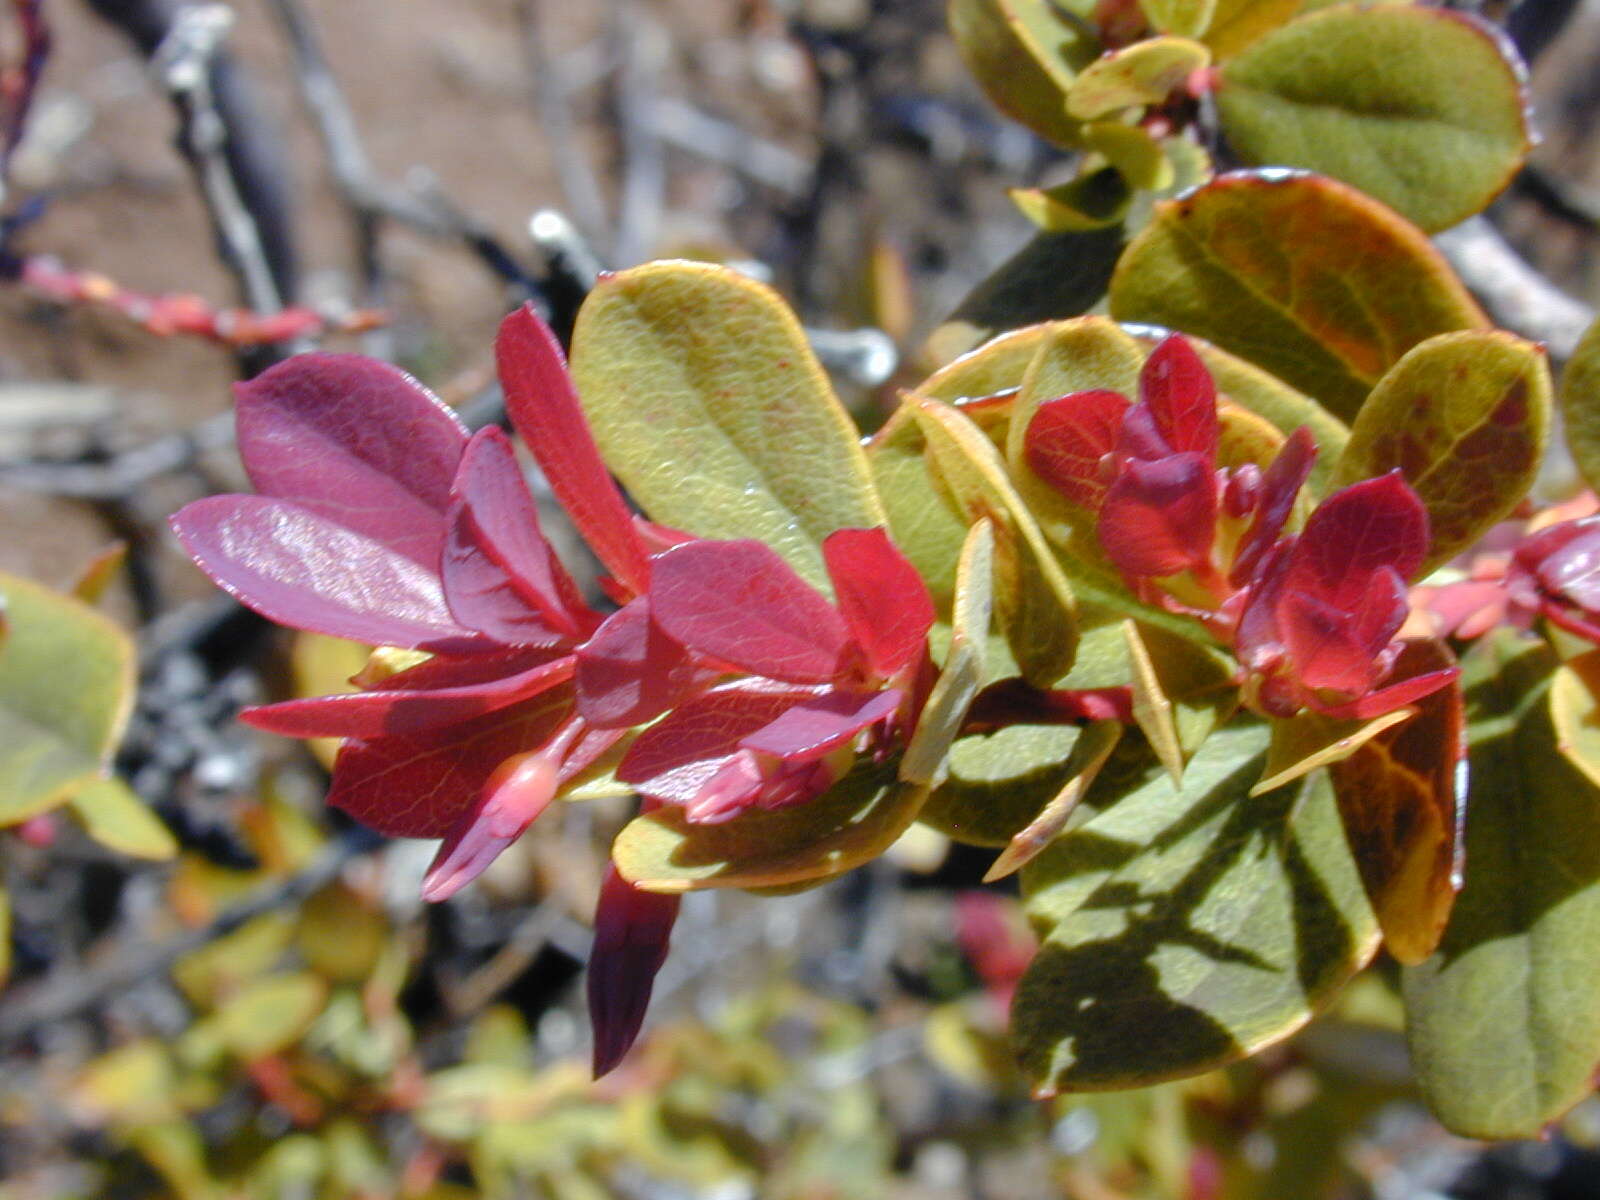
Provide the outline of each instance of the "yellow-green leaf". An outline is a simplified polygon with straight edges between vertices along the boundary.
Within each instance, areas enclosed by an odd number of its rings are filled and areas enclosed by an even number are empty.
[[[118,778],[95,779],[74,793],[69,801],[72,811],[92,838],[113,850],[136,857],[155,860],[169,859],[177,852],[178,844],[171,832],[140,797]]]
[[[1155,220],[1132,241],[1119,263],[1111,285],[1111,313],[1120,320],[1152,322],[1206,338],[1319,400],[1341,419],[1351,420],[1376,381],[1411,347],[1436,334],[1488,326],[1482,312],[1422,232],[1379,203],[1332,179],[1308,174],[1257,171],[1225,174],[1180,198],[1159,204]]]
[[[1130,686],[1134,719],[1175,786],[1181,787],[1184,768],[1184,757],[1171,702],[1167,696],[1135,622],[1126,619],[1121,625],[1131,667]]]
[[[1277,27],[1294,18],[1301,11],[1302,0],[1217,0],[1211,21],[1202,38],[1219,62],[1235,56]]]
[[[1159,191],[1172,186],[1176,180],[1176,169],[1163,144],[1141,126],[1112,121],[1099,121],[1086,126],[1083,133],[1086,145],[1098,153],[1120,172],[1129,185],[1135,189]]]
[[[1319,768],[1347,759],[1378,734],[1415,716],[1416,708],[1405,707],[1369,720],[1337,719],[1307,710],[1294,717],[1269,721],[1271,738],[1262,777],[1250,790],[1254,796],[1288,784]]]
[[[1070,760],[1081,730],[1073,726],[1020,724],[959,738],[951,747],[947,759],[949,776],[932,791],[918,819],[963,844],[1002,848],[1037,816],[1076,772]]]
[[[1414,347],[1382,377],[1358,415],[1334,479],[1338,487],[1399,468],[1428,510],[1433,543],[1422,570],[1427,573],[1476,542],[1489,527],[1506,517],[1527,494],[1543,459],[1551,408],[1551,383],[1543,348],[1502,331],[1475,331],[1436,336]]]
[[[1524,70],[1504,34],[1467,13],[1424,5],[1339,5],[1303,16],[1266,35],[1224,67],[1215,96],[1223,130],[1231,146],[1248,162],[1309,168],[1352,183],[1430,232],[1444,229],[1483,209],[1508,183],[1531,147]]]
[[[1017,871],[1035,858],[1061,832],[1121,738],[1123,727],[1118,720],[1095,721],[1087,726],[1074,748],[1068,781],[1028,825],[1014,836],[986,873],[982,882],[995,882]]]
[[[872,528],[886,523],[855,428],[833,392],[792,311],[772,289],[723,267],[671,261],[648,264],[601,278],[580,311],[573,337],[572,370],[605,462],[654,520],[709,538],[754,538],[769,544],[812,583],[826,583],[819,546],[837,528]]]
[[[949,0],[948,22],[955,44],[973,75],[999,110],[1060,146],[1075,145],[1078,124],[1066,114],[1062,97],[1079,69],[1094,59],[1099,50],[1087,21],[1073,19],[1049,0]]]
[[[1566,366],[1561,381],[1561,401],[1568,445],[1579,471],[1591,489],[1600,490],[1600,320],[1596,320],[1583,335]]]
[[[1082,121],[1096,120],[1123,109],[1162,104],[1193,72],[1208,66],[1211,54],[1205,45],[1179,36],[1156,36],[1103,55],[1080,71],[1067,92],[1066,102],[1068,114]]]
[[[1190,38],[1201,37],[1209,27],[1217,7],[1217,0],[1140,0],[1140,5],[1153,27],[1162,32]]]
[[[327,986],[321,978],[307,971],[266,977],[248,985],[225,1001],[204,1023],[229,1051],[247,1061],[279,1052],[298,1040],[321,1012],[327,997]]]
[[[1127,211],[1131,198],[1130,186],[1120,171],[1113,166],[1103,166],[1084,172],[1067,183],[1050,188],[1012,188],[1008,194],[1017,207],[1036,227],[1047,233],[1072,233],[1096,230],[1119,222]]]
[[[1600,789],[1600,650],[1594,650],[1567,661],[1556,670],[1551,684],[1551,714],[1559,751],[1592,783]]]
[[[130,712],[134,694],[134,650],[127,634],[87,605],[17,576],[0,574],[0,597],[3,601],[10,633],[0,645],[0,825],[14,824],[57,805],[71,792],[104,773]]]

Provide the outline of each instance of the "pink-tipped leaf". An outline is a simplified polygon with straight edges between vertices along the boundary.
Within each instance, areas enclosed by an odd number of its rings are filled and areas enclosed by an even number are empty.
[[[921,576],[881,529],[840,529],[824,539],[822,549],[829,576],[834,587],[839,612],[874,673],[881,678],[890,677],[919,659],[936,616],[933,601]]]

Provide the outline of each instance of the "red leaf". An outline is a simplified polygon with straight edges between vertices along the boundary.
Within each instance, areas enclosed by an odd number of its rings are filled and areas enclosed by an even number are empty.
[[[1130,575],[1159,577],[1177,574],[1205,561],[1210,552],[1216,524],[1218,493],[1215,473],[1200,455],[1188,452],[1153,462],[1129,460],[1111,487],[1102,506],[1097,528],[1101,543],[1111,561]]]
[[[1038,476],[1075,503],[1092,511],[1098,509],[1108,485],[1100,470],[1101,458],[1115,449],[1129,401],[1118,392],[1095,390],[1071,394],[1040,404],[1024,435],[1024,453],[1029,466]]]
[[[835,589],[839,611],[857,644],[863,649],[871,669],[881,678],[887,678],[919,659],[936,616],[933,601],[921,576],[881,529],[841,529],[829,535],[821,545],[829,575]]]
[[[442,563],[443,588],[451,611],[462,623],[504,643],[543,646],[569,644],[595,624],[579,592],[540,531],[537,509],[507,438],[498,428],[488,427],[474,436],[463,458],[452,492],[448,540]]]
[[[557,338],[531,307],[526,305],[504,318],[494,348],[510,419],[540,465],[557,498],[600,560],[634,594],[642,594],[648,586],[649,570],[645,555],[634,534],[630,511],[604,465],[585,418]]]
[[[1229,582],[1237,588],[1248,581],[1261,559],[1280,537],[1294,506],[1295,501],[1314,463],[1318,448],[1310,431],[1302,425],[1291,434],[1262,477],[1255,516],[1240,543],[1229,575]]]
[[[1427,512],[1398,470],[1344,488],[1323,501],[1310,517],[1286,568],[1286,588],[1306,593],[1335,608],[1351,613],[1358,606],[1373,572],[1386,567],[1393,569],[1408,582],[1423,562],[1430,540]]]
[[[211,579],[243,604],[280,624],[375,645],[450,650],[484,645],[479,635],[457,624],[445,604],[437,575],[383,544],[293,503],[264,497],[222,495],[191,503],[171,518],[172,527],[195,562]]]
[[[667,956],[671,933],[682,897],[642,891],[623,879],[614,865],[608,865],[596,910],[594,940],[588,967],[587,998],[594,1040],[593,1073],[597,1079],[609,1072],[620,1062],[635,1041],[643,1023],[655,979]]]
[[[792,705],[770,722],[739,740],[740,747],[766,753],[788,761],[813,759],[845,744],[864,729],[891,716],[899,706],[903,694],[893,688],[873,693],[831,692]]]
[[[1163,438],[1174,451],[1199,453],[1209,465],[1214,462],[1218,439],[1215,386],[1210,373],[1185,338],[1173,335],[1164,339],[1145,362],[1140,375],[1140,400],[1148,405]]]
[[[788,682],[813,683],[832,680],[850,646],[849,634],[839,613],[768,546],[755,540],[685,542],[652,558],[651,613],[668,635],[692,651],[750,673]]]
[[[1355,696],[1366,692],[1376,680],[1377,671],[1371,648],[1358,638],[1351,615],[1303,592],[1286,591],[1278,606],[1278,628],[1293,667],[1296,680],[1304,687]]]
[[[262,495],[292,502],[376,541],[434,571],[443,545],[450,486],[468,434],[454,414],[414,379],[391,365],[358,355],[315,353],[296,356],[235,387],[238,447],[253,486]]]
[[[600,728],[624,728],[651,721],[715,679],[718,673],[700,668],[681,645],[668,637],[650,617],[648,597],[639,597],[607,618],[597,633],[577,651],[577,703],[580,716]]]
[[[1550,527],[1524,545],[1518,552],[1519,561],[1536,563],[1535,572],[1540,583],[1547,589],[1585,610],[1600,610],[1600,518],[1587,518]]]
[[[392,678],[383,690],[290,701],[245,709],[239,719],[256,728],[290,737],[374,738],[406,734],[465,721],[522,700],[571,679],[576,661],[570,653],[552,659],[548,652],[522,652],[515,656],[478,656],[464,660],[435,659]],[[484,665],[498,667],[501,673],[484,679]]]

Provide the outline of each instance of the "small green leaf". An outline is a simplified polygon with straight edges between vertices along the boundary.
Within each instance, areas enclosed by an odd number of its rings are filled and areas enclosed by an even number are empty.
[[[931,469],[957,512],[974,522],[985,516],[995,523],[995,599],[1000,625],[1025,680],[1046,688],[1065,675],[1072,665],[1077,643],[1076,605],[1071,587],[1028,510],[1008,478],[998,449],[957,409],[937,401],[918,401],[917,417],[925,438]]]
[[[1271,738],[1262,778],[1250,789],[1253,796],[1264,793],[1298,780],[1312,771],[1346,759],[1382,732],[1415,716],[1417,709],[1406,707],[1366,721],[1352,719],[1340,720],[1307,710],[1293,718],[1270,720]]]
[[[1078,126],[1066,113],[1061,99],[1079,69],[1093,60],[1099,51],[1087,22],[1074,19],[1048,0],[949,0],[948,23],[957,47],[976,80],[1002,112],[1059,145],[1075,146]]]
[[[1157,207],[1156,219],[1132,241],[1119,263],[1111,285],[1111,312],[1119,320],[1151,322],[1207,338],[1319,400],[1341,419],[1352,419],[1375,382],[1411,347],[1435,334],[1488,326],[1484,315],[1421,231],[1356,190],[1325,177],[1285,172],[1234,172]]]
[[[1403,973],[1409,1046],[1423,1096],[1447,1128],[1463,1136],[1482,1138],[1536,1137],[1554,1120],[1593,1091],[1593,1072],[1600,1059],[1600,961],[1591,950],[1600,931],[1600,790],[1559,752],[1545,684],[1558,663],[1546,643],[1505,631],[1478,642],[1462,662],[1472,734],[1470,809],[1466,825],[1465,882],[1436,955]]]
[[[1045,937],[1017,992],[1012,1011],[1013,1038],[1037,1094],[1134,1087],[1209,1070],[1278,1042],[1308,1021],[1373,954],[1379,935],[1324,778],[1255,798],[1247,794],[1260,772],[1268,736],[1263,725],[1239,722],[1211,737],[1195,755],[1176,799],[1169,779],[1146,772],[1114,803],[1101,796],[1099,814],[1061,836],[1022,872],[1027,911]]]
[[[913,822],[927,793],[926,786],[896,780],[896,763],[875,764],[862,761],[827,793],[815,800],[772,811],[753,810],[726,822],[706,825],[687,822],[681,805],[668,805],[632,820],[615,839],[611,856],[621,874],[642,889],[668,893],[723,887],[757,888],[787,885],[834,875],[877,857]]]
[[[1121,173],[1131,188],[1149,191],[1160,191],[1173,186],[1177,177],[1176,167],[1163,144],[1141,126],[1112,121],[1100,121],[1086,126],[1082,134],[1087,146],[1102,156]]]
[[[653,519],[707,538],[756,538],[773,547],[812,583],[826,583],[819,542],[837,528],[872,528],[886,523],[855,428],[833,393],[793,313],[771,289],[726,268],[683,262],[655,262],[601,278],[580,311],[573,337],[572,370],[605,461]]]
[[[1584,333],[1566,366],[1561,381],[1561,404],[1566,426],[1566,438],[1579,472],[1591,489],[1600,490],[1600,320],[1596,320]]]
[[[1066,94],[1067,113],[1082,121],[1098,120],[1123,109],[1162,104],[1193,72],[1209,65],[1210,53],[1206,46],[1184,37],[1156,36],[1103,55],[1080,72]]]
[[[899,775],[903,781],[926,786],[934,782],[979,689],[986,683],[988,641],[992,620],[995,536],[992,522],[982,518],[973,524],[964,544],[957,570],[950,643],[938,679],[929,695],[900,764]]]
[[[1189,38],[1201,37],[1209,27],[1218,6],[1217,0],[1140,0],[1140,5],[1153,27],[1162,32]]]
[[[327,986],[322,979],[308,972],[268,976],[247,986],[226,1000],[206,1022],[227,1049],[245,1061],[275,1054],[295,1042],[307,1031],[322,1009],[327,997]]]
[[[70,801],[72,811],[92,838],[111,849],[135,857],[156,860],[170,859],[177,852],[178,844],[170,831],[139,796],[118,779],[96,779],[75,792]]]
[[[1303,16],[1266,35],[1224,68],[1215,96],[1224,135],[1245,161],[1313,169],[1353,184],[1430,232],[1446,228],[1483,209],[1506,186],[1531,147],[1524,69],[1503,34],[1468,14],[1432,6],[1343,4]]]
[[[234,993],[276,966],[292,942],[296,923],[288,912],[277,911],[261,915],[179,959],[173,968],[172,977],[190,1003],[200,1006],[214,1006],[221,997]]]
[[[134,689],[134,655],[132,643],[122,630],[81,602],[16,576],[0,574],[0,585],[10,632],[0,649],[0,826],[20,822],[61,802],[72,791],[102,775],[131,711]]]
[[[1383,376],[1360,411],[1334,477],[1338,487],[1399,468],[1428,510],[1433,541],[1421,573],[1426,574],[1476,542],[1489,527],[1506,517],[1525,496],[1542,463],[1550,418],[1551,386],[1544,349],[1500,330],[1439,335],[1414,347]]]
[[[1023,215],[1042,231],[1053,234],[1093,231],[1119,222],[1127,211],[1131,198],[1130,186],[1120,171],[1111,165],[1085,171],[1067,183],[1047,189],[1025,188],[1011,189],[1008,194]]]

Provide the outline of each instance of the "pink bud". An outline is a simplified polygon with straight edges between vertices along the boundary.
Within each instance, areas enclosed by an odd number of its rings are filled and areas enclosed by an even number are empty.
[[[22,822],[13,828],[15,835],[26,844],[36,849],[49,849],[54,843],[58,833],[55,815],[47,812],[36,815]]]

